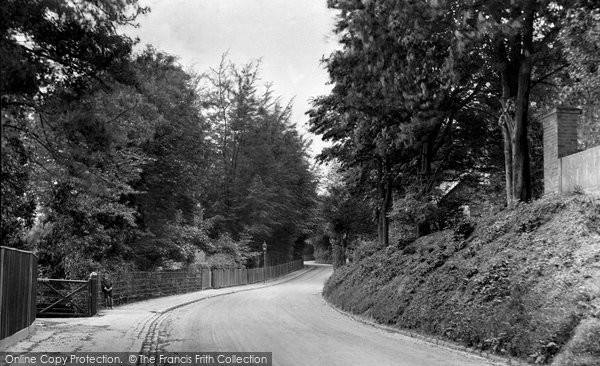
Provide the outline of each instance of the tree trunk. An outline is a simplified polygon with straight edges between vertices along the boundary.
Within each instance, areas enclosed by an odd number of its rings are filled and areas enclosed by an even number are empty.
[[[383,229],[384,225],[382,220],[381,209],[378,207],[376,210],[377,230],[377,241],[380,245],[383,241]]]
[[[431,150],[432,152],[431,146],[429,143],[428,139],[425,138],[421,146],[421,158],[420,156],[421,163],[421,167],[420,171],[421,175],[425,175],[425,176],[429,174],[431,170]]]
[[[383,246],[385,233],[384,235],[385,226],[384,217],[385,213],[383,212],[381,208],[380,207],[377,211],[378,217],[377,216],[378,224],[378,242],[380,246]]]
[[[382,207],[379,211],[380,213],[379,217],[379,221],[380,231],[378,239],[380,247],[387,247],[389,244],[389,219],[387,216],[387,211],[384,210],[385,203],[382,203]]]
[[[378,236],[380,247],[387,247],[389,244],[389,219],[387,215],[392,205],[393,199],[392,191],[393,189],[393,180],[391,176],[391,167],[390,158],[386,156],[385,163],[382,162],[380,180],[380,202],[378,222]]]
[[[389,218],[387,215],[392,205],[392,188],[391,179],[388,178],[387,180],[385,196],[383,204],[384,213],[383,218],[383,239],[382,243],[381,243],[383,247],[387,247],[389,244]]]
[[[520,35],[510,39],[510,58],[507,54],[503,39],[499,42],[498,55],[503,62],[501,68],[502,96],[501,100],[503,109],[499,122],[503,132],[504,146],[507,206],[511,207],[516,201],[531,201],[531,186],[527,129],[528,131],[528,118],[529,96],[531,79],[533,43],[534,4],[529,2],[523,10],[525,17],[523,29]]]
[[[336,269],[344,265],[345,263],[345,252],[343,244],[343,239],[340,237],[333,239],[332,248],[332,260],[333,268]]]
[[[532,44],[533,38],[533,32],[534,12],[530,4],[526,9],[526,15],[523,34],[523,47],[522,58],[518,75],[518,90],[516,100],[515,125],[513,139],[513,199],[526,202],[531,200],[531,185],[529,159],[528,138],[527,134],[528,126],[528,117],[529,97],[531,80],[532,62],[531,58],[533,50]]]
[[[512,170],[513,168],[511,135],[510,128],[510,121],[506,120],[501,122],[501,128],[503,133],[504,143],[505,174],[506,192],[507,207],[512,207],[513,203],[513,177]],[[508,117],[504,117],[505,119]]]

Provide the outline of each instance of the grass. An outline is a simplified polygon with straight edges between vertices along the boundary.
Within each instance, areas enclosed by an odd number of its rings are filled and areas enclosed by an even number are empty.
[[[450,230],[423,237],[402,249],[393,247],[377,250],[364,248],[353,263],[339,268],[325,285],[324,294],[328,300],[345,310],[370,317],[381,323],[415,330],[502,355],[518,357],[533,363],[564,365],[600,365],[600,220],[600,199],[583,195],[575,195],[568,197],[550,197],[484,217],[478,222],[473,233],[465,239],[460,239]]]

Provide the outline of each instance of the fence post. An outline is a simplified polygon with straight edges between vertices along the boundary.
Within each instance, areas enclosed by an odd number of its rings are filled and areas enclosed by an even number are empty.
[[[30,259],[30,286],[29,297],[30,301],[29,306],[29,315],[28,320],[29,318],[30,325],[35,321],[36,317],[37,295],[37,257],[31,254]]]
[[[28,261],[28,288],[31,289],[33,285],[33,281],[34,281],[32,272],[33,268],[33,256],[29,256]],[[31,315],[31,314],[32,292],[33,291],[28,291],[28,297],[27,306],[28,304],[27,313],[27,322],[28,326],[32,324]],[[37,283],[37,278],[36,281]]]
[[[98,275],[96,272],[92,272],[89,277],[88,284],[88,316],[92,316],[97,313],[98,291]]]
[[[4,274],[5,268],[8,266],[5,262],[5,251],[4,247],[0,247],[0,340],[8,336],[9,334],[9,330],[8,325],[4,316],[8,309],[7,303],[5,306],[5,301],[3,297],[5,283]]]

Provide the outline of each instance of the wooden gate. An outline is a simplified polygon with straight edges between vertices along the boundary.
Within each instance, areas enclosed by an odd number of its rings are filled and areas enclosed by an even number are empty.
[[[89,280],[76,280],[56,279],[38,278],[37,313],[37,317],[61,317],[92,316],[96,314],[97,310],[97,277],[94,273]]]

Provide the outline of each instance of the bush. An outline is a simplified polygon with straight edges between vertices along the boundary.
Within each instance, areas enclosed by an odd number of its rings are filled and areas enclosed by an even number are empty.
[[[206,265],[211,268],[232,268],[239,267],[233,255],[226,253],[218,253],[211,256],[207,259]]]
[[[567,344],[562,352],[554,360],[553,365],[559,365],[582,366],[599,364],[600,360],[600,342],[597,341],[600,339],[600,319],[594,317],[582,320],[575,330],[572,338]]]
[[[242,268],[246,266],[247,262],[258,255],[258,252],[254,252],[249,248],[250,238],[248,237],[243,237],[236,241],[227,233],[219,235],[219,238],[213,241],[213,249],[211,252],[212,256],[208,259],[210,264],[211,258],[215,257],[214,263],[219,266],[223,263],[230,263],[229,267],[237,267]]]
[[[356,263],[366,258],[371,256],[376,253],[379,249],[378,243],[375,241],[364,240],[360,240],[357,244],[358,244],[353,254],[352,261]]]
[[[350,266],[343,266],[330,277],[323,292],[328,300],[346,310],[365,315],[379,322],[438,336],[473,347],[542,364],[551,362],[555,365],[600,365],[600,346],[598,342],[600,331],[600,290],[598,286],[600,275],[596,268],[600,258],[600,199],[592,196],[571,195],[547,197],[529,204],[521,204],[513,209],[485,215],[477,224],[465,219],[456,223],[453,229],[422,237],[403,249],[393,246],[378,249],[369,242],[359,246],[355,252],[355,262]]]
[[[474,232],[476,224],[469,219],[465,218],[460,221],[454,228],[453,233],[453,238],[458,241],[466,239]]]
[[[419,228],[419,236],[427,234],[432,230],[436,230],[439,226],[440,216],[440,211],[436,204],[432,202],[428,197],[420,197],[416,194],[407,194],[406,196],[395,201],[390,214],[390,218],[397,224],[404,227],[408,227]]]
[[[328,248],[318,247],[314,250],[315,263],[331,264],[332,262],[332,258],[331,247]]]

